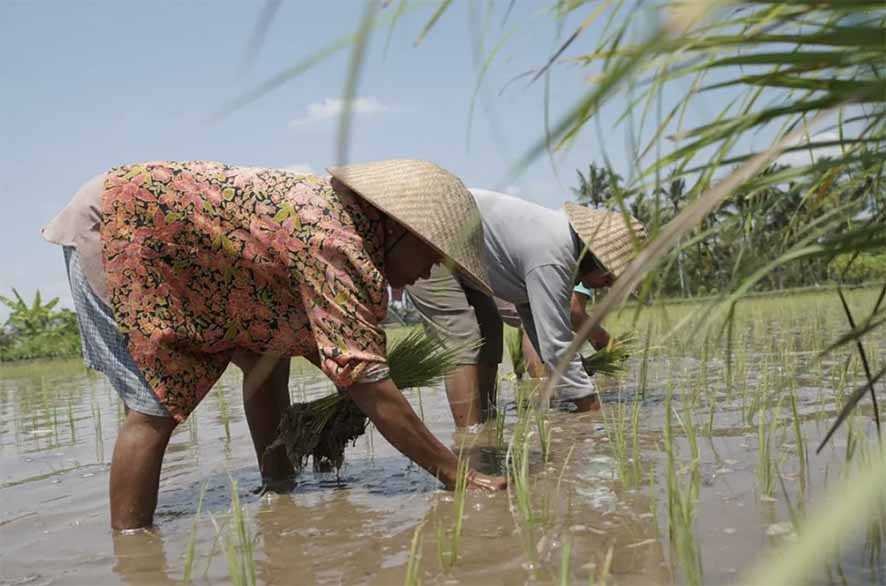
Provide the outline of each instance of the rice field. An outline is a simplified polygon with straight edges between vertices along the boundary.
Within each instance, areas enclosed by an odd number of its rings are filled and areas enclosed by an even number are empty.
[[[240,372],[232,368],[171,442],[164,464],[155,532],[112,536],[107,511],[108,466],[123,408],[105,379],[72,360],[0,366],[0,584],[229,584],[343,583],[352,584],[699,584],[738,583],[760,557],[796,540],[826,494],[854,468],[865,468],[878,447],[868,398],[819,454],[815,450],[849,394],[866,379],[854,345],[822,354],[848,327],[836,292],[811,292],[740,300],[731,327],[716,317],[698,327],[709,306],[690,302],[626,308],[605,321],[610,333],[636,332],[639,342],[624,374],[615,379],[597,378],[604,410],[580,415],[539,409],[537,382],[515,380],[508,363],[501,370],[499,414],[481,430],[455,433],[442,387],[407,395],[433,432],[475,468],[509,475],[509,491],[494,495],[440,491],[437,481],[410,463],[371,430],[351,448],[340,474],[305,472],[290,493],[258,495],[259,479],[240,398]],[[821,556],[811,574],[813,584],[886,584],[886,502],[860,532],[843,541],[837,556]],[[333,386],[313,368],[296,360],[289,385],[293,401],[306,401],[329,393]],[[884,366],[886,332],[882,327],[863,338],[873,372]],[[855,316],[868,315],[879,291],[860,288],[846,293]]]

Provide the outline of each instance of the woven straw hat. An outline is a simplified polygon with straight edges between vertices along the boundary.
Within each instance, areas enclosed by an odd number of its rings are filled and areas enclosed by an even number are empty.
[[[646,239],[645,227],[638,220],[628,215],[629,225],[624,215],[618,212],[593,209],[570,202],[563,205],[573,229],[594,256],[615,278],[619,277],[636,253],[635,240],[640,243]]]
[[[419,160],[394,159],[328,168],[330,174],[432,247],[446,259],[447,265],[459,272],[483,292],[493,295],[481,260],[482,227],[479,211],[474,199],[459,178],[431,162]]]

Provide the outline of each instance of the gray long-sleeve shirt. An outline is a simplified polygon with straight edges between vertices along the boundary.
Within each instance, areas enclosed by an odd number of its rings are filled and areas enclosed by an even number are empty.
[[[574,238],[565,211],[551,209],[501,193],[480,189],[470,189],[477,203],[482,219],[484,235],[483,259],[491,287],[496,296],[515,304],[531,341],[546,364],[555,367],[575,337],[571,326],[570,305],[577,265],[578,244]],[[580,359],[576,354],[557,387],[560,399],[577,399],[595,392],[592,381],[582,367]]]

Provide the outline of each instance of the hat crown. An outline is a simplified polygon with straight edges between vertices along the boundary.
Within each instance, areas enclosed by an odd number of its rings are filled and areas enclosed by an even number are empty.
[[[481,262],[482,228],[479,211],[473,197],[459,178],[431,161],[408,159],[391,159],[382,161],[347,165],[328,169],[330,174],[437,250],[459,271],[484,291],[491,294],[487,276]]]
[[[615,278],[618,278],[633,258],[647,236],[645,228],[638,220],[629,214],[605,210],[594,209],[571,202],[563,205],[573,229],[589,250]]]

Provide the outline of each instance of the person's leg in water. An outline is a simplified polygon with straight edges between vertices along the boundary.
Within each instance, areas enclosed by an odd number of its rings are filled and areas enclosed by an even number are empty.
[[[463,428],[475,425],[481,421],[482,413],[482,408],[479,378],[480,368],[478,364],[464,364],[459,366],[447,375],[444,382],[450,408],[456,428]]]
[[[481,423],[494,416],[497,400],[497,390],[498,368],[503,356],[504,336],[504,328],[503,321],[499,313],[498,304],[495,299],[478,291],[465,287],[465,296],[469,304],[473,308],[478,330],[478,334],[482,342],[478,352],[477,369],[477,391],[480,411],[476,423]]]
[[[112,458],[110,478],[110,511],[112,529],[119,530],[142,528],[151,526],[157,503],[162,462],[170,437],[177,423],[173,418],[148,415],[127,408],[126,418],[118,433]]]
[[[429,278],[420,280],[405,289],[421,317],[426,332],[447,344],[461,346],[462,350],[456,360],[458,367],[445,378],[445,385],[452,415],[457,428],[472,426],[482,422],[487,413],[488,406],[494,403],[497,366],[500,361],[501,324],[491,298],[462,286],[445,267],[439,266],[433,269]],[[497,358],[495,351],[497,343],[499,349]]]
[[[577,413],[600,410],[601,406],[598,394],[595,392],[587,396],[577,399],[572,399],[561,404],[561,407],[571,404],[569,411]],[[538,361],[542,370],[541,377],[546,377],[550,376],[550,372],[545,363],[541,362],[539,349],[535,345],[531,337],[525,329],[523,338],[524,348],[529,347],[523,351],[527,354],[527,369],[530,373],[530,376],[536,377],[529,369],[529,359],[528,357],[530,350]]]
[[[104,374],[118,394],[125,407],[126,417],[118,432],[111,463],[109,498],[112,529],[135,529],[152,526],[158,496],[160,472],[163,458],[170,437],[177,424],[154,394],[129,353],[125,337],[120,332],[114,320],[112,309],[95,293],[83,270],[78,249],[65,245],[64,256],[80,333],[82,356],[87,366]]]
[[[282,445],[266,454],[266,448],[275,440],[280,419],[290,404],[288,384],[290,368],[290,357],[259,356],[251,353],[236,352],[232,360],[243,372],[243,396],[244,408],[263,482],[263,488],[286,490],[290,489],[294,473],[293,467]]]

